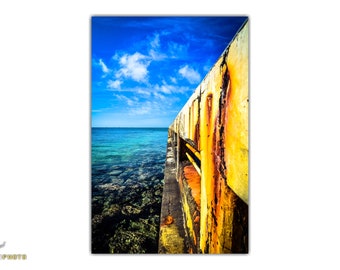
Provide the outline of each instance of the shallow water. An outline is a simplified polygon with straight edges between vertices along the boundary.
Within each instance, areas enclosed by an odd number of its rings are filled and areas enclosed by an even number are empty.
[[[167,128],[92,128],[92,176],[91,180],[92,192],[92,201],[91,205],[92,211],[92,253],[157,253],[159,222],[163,184],[167,137]]]

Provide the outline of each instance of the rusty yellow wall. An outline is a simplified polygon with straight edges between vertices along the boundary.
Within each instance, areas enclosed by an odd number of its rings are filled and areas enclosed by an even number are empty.
[[[226,158],[226,165],[228,169],[227,174],[228,184],[242,200],[248,203],[248,118],[248,105],[249,101],[248,92],[248,25],[246,25],[244,29],[236,38],[230,47],[227,62],[231,83],[231,89],[229,90],[227,104],[227,117],[225,118],[226,132],[227,133],[226,140],[225,154]]]
[[[196,148],[200,153],[201,160],[200,247],[202,253],[218,253],[247,252],[248,246],[248,142],[248,22],[246,22],[206,76],[190,98],[170,127],[180,137],[185,140],[189,139],[194,142]]]

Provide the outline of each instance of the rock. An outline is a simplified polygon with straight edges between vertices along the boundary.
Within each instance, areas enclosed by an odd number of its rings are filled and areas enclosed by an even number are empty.
[[[108,173],[108,174],[112,176],[116,176],[121,174],[123,171],[119,170],[113,170]]]
[[[127,178],[131,177],[131,172],[125,171],[118,176],[122,179],[129,179]]]
[[[155,196],[160,196],[162,193],[162,191],[158,189],[159,190],[157,190],[154,192]]]
[[[130,205],[125,205],[124,207],[123,205],[122,212],[123,214],[128,216],[131,215],[135,215],[140,213],[141,211],[141,210]]]
[[[105,182],[104,175],[100,182],[92,182],[92,224],[93,228],[92,233],[92,251],[96,253],[158,253],[158,237],[160,221],[160,213],[163,185],[164,174],[160,172],[159,168],[146,163],[143,168],[133,167],[124,169],[120,166],[112,167],[105,175]]]
[[[108,208],[104,209],[103,214],[103,216],[108,216],[110,217],[120,214],[120,206],[117,204],[113,204]]]
[[[145,253],[157,253],[157,238],[158,232],[157,225],[152,223],[149,219],[143,219],[141,218],[135,221],[126,222],[122,222],[115,232],[113,237],[109,240],[110,253],[138,253],[140,254]]]
[[[118,179],[115,175],[114,177],[111,177],[111,183],[113,184],[120,185],[124,182],[119,178]]]
[[[131,179],[127,179],[124,183],[124,185],[132,187],[134,186],[135,187],[134,185],[137,183]]]
[[[122,230],[118,230],[112,238],[110,239],[109,244],[110,252],[113,253],[128,253],[132,254],[137,253],[139,254],[146,253],[146,251],[142,246],[142,244],[145,240],[145,238],[141,235],[135,232],[128,231]]]
[[[102,222],[103,218],[101,215],[95,215],[92,219],[92,225],[95,226],[98,224],[100,224]]]
[[[150,203],[151,201],[152,200],[148,197],[143,197],[142,202],[143,206],[144,206]]]

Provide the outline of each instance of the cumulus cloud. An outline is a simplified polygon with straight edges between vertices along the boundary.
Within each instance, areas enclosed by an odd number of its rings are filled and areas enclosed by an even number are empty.
[[[121,67],[117,73],[115,74],[118,78],[122,76],[126,78],[130,78],[137,82],[145,82],[147,81],[148,69],[150,62],[148,59],[148,57],[138,52],[135,53],[131,55],[127,54],[125,54],[119,59],[119,63]]]
[[[117,79],[118,80],[109,80],[107,86],[109,87],[107,88],[114,89],[120,89],[120,87],[122,83],[122,81]]]
[[[186,65],[181,68],[180,67],[179,71],[178,71],[181,76],[189,81],[189,83],[194,84],[199,83],[201,79],[201,77],[199,73],[192,68],[187,65]]]

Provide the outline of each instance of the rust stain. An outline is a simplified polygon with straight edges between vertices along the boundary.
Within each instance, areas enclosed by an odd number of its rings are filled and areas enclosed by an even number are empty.
[[[206,110],[208,123],[210,123],[211,116],[212,112],[212,102],[213,96],[214,95],[210,94],[206,97],[206,104],[207,108]]]
[[[179,145],[176,155],[180,157],[177,161],[177,167],[184,159],[190,164],[181,168],[182,172],[177,176],[181,192],[190,192],[198,208],[193,210],[186,203],[186,213],[190,214],[188,225],[192,232],[192,225],[195,232],[190,240],[198,247],[193,247],[190,252],[219,253],[247,252],[248,248],[248,166],[248,98],[248,27],[247,22],[243,29],[227,48],[176,118],[171,127],[178,136],[177,141]],[[194,150],[182,143],[187,139],[191,139]],[[183,188],[183,181],[189,185]],[[192,163],[198,167],[199,174]],[[192,158],[195,162],[189,163]]]
[[[165,225],[169,225],[173,223],[174,222],[174,218],[170,215],[169,215],[165,217],[163,223]]]
[[[200,193],[201,185],[200,177],[193,165],[187,165],[189,166],[185,166],[183,170],[185,179],[187,180],[187,184],[189,185],[191,189],[192,195],[198,207],[200,207],[200,203],[201,203],[200,199],[201,191]]]

